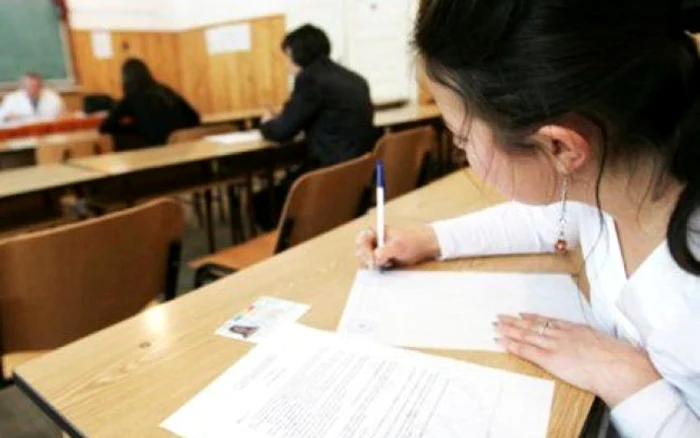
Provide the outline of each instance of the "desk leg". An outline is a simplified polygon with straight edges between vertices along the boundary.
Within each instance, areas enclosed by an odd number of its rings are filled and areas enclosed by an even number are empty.
[[[273,219],[277,218],[278,216],[277,212],[278,210],[277,193],[275,181],[275,170],[273,166],[267,170],[268,188],[269,192],[270,208],[270,213]]]
[[[208,241],[208,248],[210,253],[214,253],[216,249],[214,231],[212,208],[212,189],[208,189],[204,191],[205,207],[205,215],[206,229]]]
[[[246,176],[246,181],[244,193],[245,216],[243,220],[245,228],[244,239],[251,239],[256,236],[256,225],[254,203],[253,204],[254,194],[253,186],[254,182],[254,175],[251,173]]]
[[[166,271],[166,289],[164,295],[165,301],[169,301],[177,297],[177,290],[178,278],[180,270],[181,254],[181,241],[175,241],[170,244],[168,251],[168,259]]]
[[[244,237],[243,234],[240,203],[233,184],[228,184],[226,189],[229,206],[230,222],[229,220],[232,244],[235,245],[242,242]]]

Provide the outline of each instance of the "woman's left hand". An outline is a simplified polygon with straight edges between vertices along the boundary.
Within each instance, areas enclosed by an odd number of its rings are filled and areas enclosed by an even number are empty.
[[[661,377],[651,362],[646,352],[627,343],[613,338],[586,325],[572,323],[531,314],[523,314],[519,317],[501,316],[495,324],[496,330],[500,337],[499,342],[506,351],[536,364],[558,377],[580,388],[594,393],[603,399],[611,408]]]

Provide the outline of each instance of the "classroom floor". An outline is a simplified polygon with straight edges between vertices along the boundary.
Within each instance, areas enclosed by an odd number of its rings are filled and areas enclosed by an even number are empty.
[[[11,386],[0,391],[0,438],[52,438],[61,437],[60,430],[16,387]],[[187,262],[207,254],[207,247],[206,232],[204,227],[199,227],[190,209],[186,207],[187,219],[187,225],[183,239],[181,273],[178,282],[178,296],[192,291],[194,276],[194,272],[187,267]],[[230,232],[227,223],[219,221],[218,214],[215,220],[215,232],[217,248],[222,249],[231,245]]]

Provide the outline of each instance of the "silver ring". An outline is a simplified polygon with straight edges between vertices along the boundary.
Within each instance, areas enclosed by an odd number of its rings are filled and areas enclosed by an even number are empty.
[[[538,336],[539,335],[543,335],[547,329],[551,328],[553,326],[552,325],[551,321],[546,321],[545,323],[540,325],[537,331]]]

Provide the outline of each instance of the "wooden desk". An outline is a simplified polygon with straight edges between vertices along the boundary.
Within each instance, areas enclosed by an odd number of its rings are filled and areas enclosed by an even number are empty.
[[[62,211],[59,201],[60,197],[70,190],[76,190],[89,182],[102,178],[101,174],[88,170],[75,168],[63,165],[48,165],[44,166],[34,166],[0,172],[0,233],[28,226],[56,220],[62,216]]]
[[[55,165],[36,166],[20,169],[16,169],[0,172],[0,199],[31,193],[49,190],[59,189],[95,180],[101,178],[101,174],[90,170],[77,168],[65,165],[57,164]]]
[[[100,135],[98,131],[94,129],[90,129],[72,132],[51,134],[42,136],[23,137],[0,142],[0,170],[25,166],[36,164],[35,157],[35,149],[41,145],[46,144],[54,145],[58,144],[63,145],[67,145],[76,143],[95,142],[99,141]]]
[[[71,132],[50,134],[42,136],[33,136],[17,138],[10,140],[0,141],[0,152],[7,150],[34,149],[41,144],[67,144],[76,142],[97,141],[100,137],[100,133],[94,129],[88,129]]]
[[[379,128],[387,129],[401,125],[408,124],[423,123],[440,120],[441,114],[437,106],[433,104],[426,105],[414,104],[409,104],[401,107],[375,112],[374,122],[375,126]]]
[[[9,125],[0,126],[0,139],[5,140],[23,137],[36,136],[40,136],[57,133],[62,133],[92,129],[97,129],[106,116],[104,114],[86,115],[73,115],[53,120],[39,121]]]
[[[231,145],[221,144],[205,140],[201,141],[109,154],[86,158],[69,160],[69,165],[101,173],[111,178],[90,185],[89,197],[101,204],[112,204],[119,203],[132,204],[138,201],[224,184],[249,173],[291,161],[299,160],[302,156],[303,148],[296,144],[282,146],[263,140]],[[207,235],[210,253],[216,249],[212,220],[211,203],[211,191],[204,191]],[[238,228],[231,214],[231,226],[232,238],[238,234]],[[230,207],[233,212],[235,201],[231,187],[228,187]]]
[[[148,148],[132,151],[120,152],[92,157],[70,160],[69,165],[85,168],[113,176],[160,168],[168,167],[232,155],[239,155],[274,148],[275,144],[264,141],[254,141],[236,145],[226,145],[204,140],[195,142]]]
[[[202,125],[214,125],[231,123],[239,125],[239,128],[246,130],[254,128],[258,123],[265,112],[265,110],[261,108],[256,109],[222,112],[203,115],[201,121]]]
[[[310,304],[312,308],[300,321],[315,328],[334,330],[340,319],[358,264],[354,255],[354,238],[357,232],[371,224],[371,219],[364,217],[227,278],[65,347],[18,368],[15,375],[17,384],[63,428],[74,436],[117,437],[164,437],[169,435],[159,424],[250,350],[251,346],[214,335],[214,331],[234,314],[262,295],[275,296]],[[496,198],[478,188],[470,176],[460,172],[388,204],[387,213],[390,222],[405,220],[428,220],[455,215],[490,205]],[[593,400],[592,395],[557,381],[549,437],[578,437]],[[427,264],[420,269],[464,270],[469,269],[491,270],[506,269],[575,272],[579,266],[568,259],[552,256],[483,259]],[[456,351],[429,351],[432,353],[538,376],[549,377],[535,366],[505,354]]]
[[[388,109],[383,109],[376,111],[374,121],[375,126],[381,128],[388,128],[398,125],[428,121],[440,118],[440,112],[435,104],[423,105],[411,103],[402,106]],[[202,124],[207,125],[229,123],[238,123],[243,125],[244,129],[252,129],[259,118],[261,118],[265,110],[261,109],[252,109],[249,110],[226,112],[204,115],[202,118]]]

